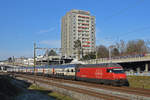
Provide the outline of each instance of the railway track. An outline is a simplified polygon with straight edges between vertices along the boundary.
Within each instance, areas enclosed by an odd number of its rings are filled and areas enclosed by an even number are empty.
[[[60,79],[46,77],[40,76],[36,76],[36,81],[45,82],[45,84],[49,84],[54,85],[58,87],[62,88],[62,87],[67,89],[70,90],[68,89],[73,89],[73,91],[84,93],[88,95],[94,96],[99,98],[103,98],[105,100],[127,100],[131,99],[138,100],[150,100],[150,90],[143,89],[137,88],[121,87],[116,87],[104,85],[97,84],[93,83],[89,83],[80,81],[75,81]],[[24,75],[16,74],[18,77],[18,75],[25,78],[31,78],[29,79],[34,80],[33,75]]]
[[[52,80],[60,82],[61,80],[61,82],[70,83],[82,85],[87,86],[94,87],[102,89],[112,90],[117,91],[128,93],[139,95],[141,95],[145,96],[150,97],[150,90],[146,89],[138,88],[124,87],[116,87],[107,85],[103,85],[95,83],[91,83],[79,81],[73,81],[61,79],[52,78],[44,77],[44,79],[52,79]],[[42,76],[37,76],[40,77]]]
[[[103,85],[95,83],[90,83],[79,81],[74,81],[66,80],[62,80],[65,82],[73,83],[77,84],[84,85],[92,87],[101,88],[111,90],[117,91],[130,93],[133,94],[141,95],[150,97],[150,90],[146,89],[138,88],[124,87],[118,87],[106,85]],[[59,81],[59,79],[57,80],[56,78],[55,81]]]
[[[115,96],[108,94],[101,93],[96,91],[95,92],[89,89],[88,90],[83,88],[78,87],[68,86],[54,82],[49,81],[50,79],[45,78],[41,77],[37,76],[39,77],[36,77],[36,82],[38,82],[46,84],[55,86],[60,88],[67,89],[69,92],[69,90],[84,94],[89,95],[100,99],[96,99],[98,100],[130,100],[122,97]],[[33,75],[23,75],[17,74],[14,76],[19,77],[20,77],[31,80],[34,80]]]

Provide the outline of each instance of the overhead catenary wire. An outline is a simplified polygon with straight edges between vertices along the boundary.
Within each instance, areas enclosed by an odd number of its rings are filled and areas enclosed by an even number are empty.
[[[145,0],[138,0],[138,1],[133,4],[135,5],[131,5],[116,12],[109,16],[105,17],[104,21],[103,25],[104,24],[109,20],[116,16],[121,14],[132,8],[136,7],[144,1]],[[150,26],[142,28],[141,28],[128,32],[124,33],[123,32],[121,36],[127,36],[131,34],[132,33],[138,32],[139,31],[146,30],[150,28]],[[115,39],[111,39],[111,43],[109,40],[109,44],[115,44],[113,43],[119,40],[119,38],[118,36],[116,41],[116,39],[114,40]],[[108,40],[104,41],[105,42]],[[103,40],[104,40],[104,39],[103,38]],[[98,41],[99,41],[99,40],[98,39]]]

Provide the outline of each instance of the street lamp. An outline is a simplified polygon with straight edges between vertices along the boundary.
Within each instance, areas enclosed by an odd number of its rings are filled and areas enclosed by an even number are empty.
[[[95,47],[96,59],[98,59],[98,49],[99,48]]]
[[[112,58],[111,55],[112,57],[111,50],[112,49],[116,46],[114,45],[112,45],[110,46],[109,47],[109,59],[111,64],[112,60]]]
[[[112,62],[111,59],[111,48],[109,46],[109,58],[110,62]]]
[[[36,73],[35,69],[36,63],[36,43],[34,43],[34,82],[35,84]]]

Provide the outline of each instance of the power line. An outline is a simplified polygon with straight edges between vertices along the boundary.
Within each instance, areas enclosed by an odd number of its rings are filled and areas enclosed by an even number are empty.
[[[106,18],[105,20],[104,18],[104,25],[106,22],[107,21],[115,16],[119,15],[130,9],[135,7],[142,3],[144,0],[138,0],[137,3],[136,1],[134,5],[131,5],[123,9],[122,9],[119,11],[107,17]],[[126,36],[130,34],[131,33],[140,31],[145,30],[150,28],[150,27],[143,27],[145,28],[141,28],[133,31],[131,31],[123,34]],[[112,44],[112,40],[111,43],[109,41],[109,45],[110,44]],[[117,36],[117,40],[120,40],[118,38]],[[113,41],[114,43],[114,38]],[[105,40],[104,42],[106,42]],[[122,36],[122,35],[121,34],[121,36]],[[115,39],[115,41],[116,41],[116,40]]]
[[[146,27],[139,28],[132,31],[127,32],[123,33],[122,33],[121,37],[124,38],[125,38],[134,33],[141,32],[142,31],[149,30],[150,28],[150,26],[146,26]],[[100,38],[95,41],[100,41],[104,43],[105,44],[111,45],[116,43],[120,40],[122,40],[118,38],[120,37],[114,38],[116,39],[109,37],[108,39],[104,39]]]
[[[125,37],[123,38],[127,37],[132,34],[135,33],[143,31],[148,30],[150,29],[150,26],[146,26],[146,27],[139,28],[135,30],[124,33],[122,33],[124,34],[120,36],[123,37]]]
[[[105,18],[107,19],[104,19],[105,22],[114,17],[115,16],[119,15],[123,13],[129,9],[133,8],[137,6],[142,2],[145,0],[138,0],[138,2],[137,2],[133,5],[131,5],[123,9],[122,9],[119,11],[107,17]]]

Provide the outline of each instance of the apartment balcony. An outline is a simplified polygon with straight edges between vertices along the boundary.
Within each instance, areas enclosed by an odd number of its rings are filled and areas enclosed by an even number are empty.
[[[89,19],[89,16],[83,16],[79,15],[78,18],[84,18]]]
[[[84,41],[84,43],[86,43],[90,44],[92,42],[88,41]]]
[[[81,45],[84,47],[90,47],[90,45]]]

